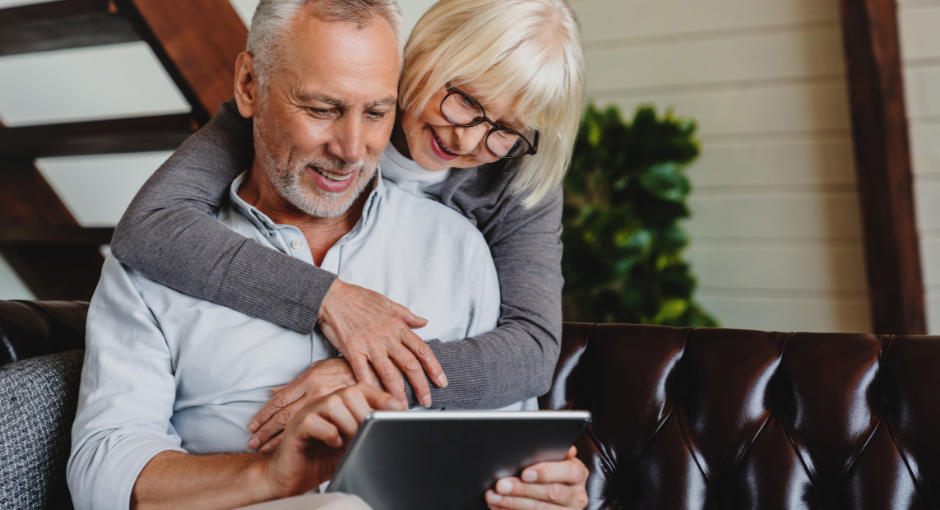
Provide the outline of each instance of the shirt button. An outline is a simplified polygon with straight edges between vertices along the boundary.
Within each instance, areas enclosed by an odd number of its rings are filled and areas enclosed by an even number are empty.
[[[299,240],[292,240],[291,245],[292,249],[296,250],[300,250],[303,246],[303,243]]]

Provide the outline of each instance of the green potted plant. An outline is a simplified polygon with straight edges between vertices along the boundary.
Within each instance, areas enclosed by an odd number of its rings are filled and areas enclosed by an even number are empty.
[[[669,111],[661,118],[653,107],[640,107],[630,124],[625,124],[615,106],[602,111],[591,105],[585,113],[570,169],[565,181],[564,242],[563,272],[566,280],[564,295],[565,320],[573,321],[657,324],[681,327],[715,327],[718,323],[693,300],[696,281],[682,253],[690,241],[678,222],[690,216],[685,201],[692,188],[683,170],[699,156],[700,146],[695,137],[695,122],[676,118]]]

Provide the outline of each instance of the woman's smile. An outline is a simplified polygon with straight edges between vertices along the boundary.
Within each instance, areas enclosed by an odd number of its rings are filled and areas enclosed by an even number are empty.
[[[461,156],[461,155],[452,151],[447,144],[440,139],[433,127],[427,125],[430,135],[430,145],[436,157],[444,161],[451,161]]]

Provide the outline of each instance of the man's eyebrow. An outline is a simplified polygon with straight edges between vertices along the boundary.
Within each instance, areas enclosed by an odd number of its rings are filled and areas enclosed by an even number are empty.
[[[310,92],[298,94],[297,99],[303,104],[309,104],[313,102],[320,102],[328,104],[340,109],[347,109],[351,104],[347,101],[331,97],[318,93]],[[395,105],[397,102],[397,98],[393,96],[388,96],[380,100],[365,105],[365,109],[371,109],[382,106]]]
[[[373,102],[366,105],[366,109],[370,109],[381,106],[395,105],[398,99],[392,96],[387,97],[382,99],[378,101]]]
[[[321,94],[313,92],[309,92],[307,93],[301,93],[297,95],[298,101],[304,104],[309,104],[315,102],[320,102],[332,105],[332,106],[343,109],[348,106],[348,102]]]

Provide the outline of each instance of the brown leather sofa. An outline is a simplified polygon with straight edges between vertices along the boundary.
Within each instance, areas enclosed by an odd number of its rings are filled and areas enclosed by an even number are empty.
[[[563,350],[551,392],[540,399],[542,408],[591,410],[595,422],[578,441],[579,454],[590,470],[591,509],[940,509],[940,361],[940,338],[838,334],[776,333],[723,329],[678,329],[654,326],[566,324]],[[85,308],[79,303],[0,303],[0,343],[13,361],[80,347]],[[51,475],[47,492],[61,491],[62,477]],[[0,463],[0,508],[4,506],[4,477]],[[23,360],[0,367],[0,385],[3,371]],[[46,468],[64,471],[64,463]]]

